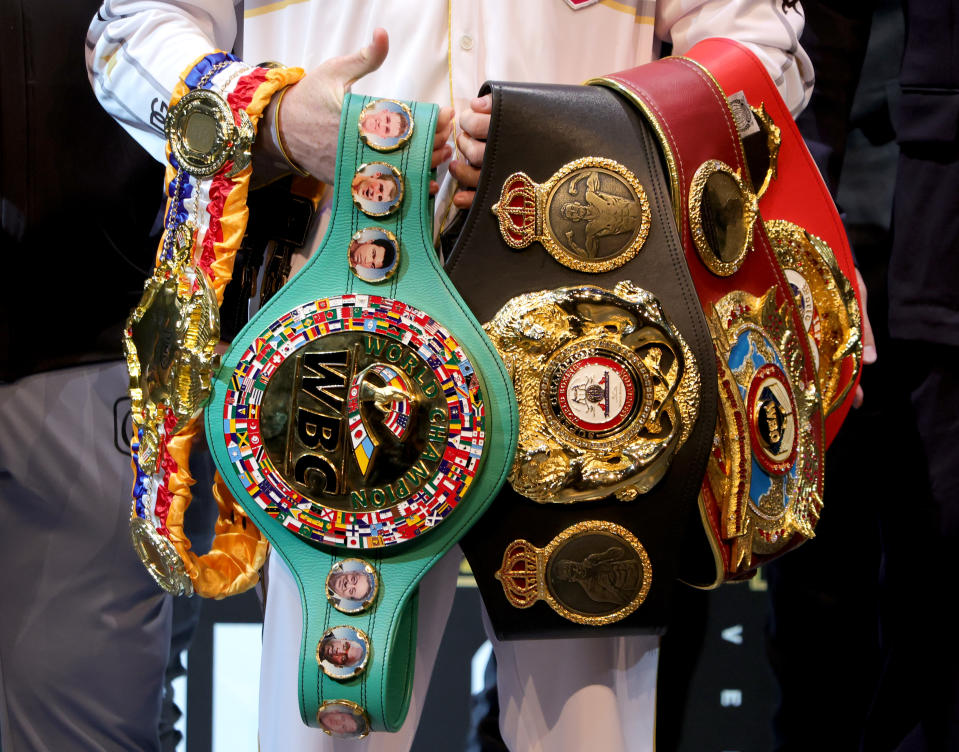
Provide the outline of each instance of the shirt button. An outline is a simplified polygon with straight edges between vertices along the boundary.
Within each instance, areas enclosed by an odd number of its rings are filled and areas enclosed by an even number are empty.
[[[474,45],[474,41],[472,37],[468,34],[464,34],[461,38],[460,45],[462,49],[468,51],[472,49]]]

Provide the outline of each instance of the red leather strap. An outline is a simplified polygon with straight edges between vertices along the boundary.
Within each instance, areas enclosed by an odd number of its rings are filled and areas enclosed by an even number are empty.
[[[855,265],[844,228],[833,201],[817,167],[802,138],[789,110],[765,68],[756,56],[744,46],[729,39],[713,38],[698,43],[686,55],[707,68],[728,95],[742,90],[752,106],[763,105],[781,132],[781,145],[778,157],[778,174],[760,200],[760,211],[765,220],[784,219],[799,225],[825,241],[833,251],[842,272],[851,282],[861,309],[861,301],[855,275]],[[841,404],[826,417],[825,446],[830,444],[851,407],[855,389],[855,383]],[[858,384],[859,375],[850,357],[843,362],[841,380],[845,383],[852,379]]]
[[[642,67],[604,77],[600,82],[619,88],[643,109],[659,133],[672,174],[673,202],[687,260],[702,306],[708,317],[713,311],[714,304],[733,290],[741,290],[759,298],[774,286],[777,292],[776,308],[786,305],[794,332],[804,332],[798,308],[761,222],[755,222],[752,246],[738,270],[726,277],[717,276],[702,261],[694,243],[689,218],[689,199],[694,173],[707,160],[719,160],[742,175],[746,174],[745,159],[734,121],[724,93],[708,71],[695,61],[683,58],[667,58]],[[726,521],[717,501],[704,478],[704,493],[700,496],[704,521],[712,530],[715,542],[721,542],[723,549],[720,553],[725,571],[719,575],[721,579],[735,578],[737,570],[736,541],[731,532],[736,521]],[[807,384],[818,383],[811,353],[805,336],[796,338],[802,349],[801,381]],[[812,439],[809,448],[821,458],[823,453],[824,420],[820,409],[810,417]],[[822,464],[815,462],[815,488],[822,498]],[[778,550],[777,555],[805,539],[795,534],[789,544]],[[754,556],[751,568],[762,563],[762,556]],[[746,511],[740,508],[730,513],[738,517]]]

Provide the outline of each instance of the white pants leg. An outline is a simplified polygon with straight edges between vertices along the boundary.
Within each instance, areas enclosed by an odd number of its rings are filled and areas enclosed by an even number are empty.
[[[409,712],[402,728],[396,733],[372,733],[363,740],[335,740],[320,730],[306,726],[300,719],[297,693],[302,616],[298,589],[286,564],[280,556],[269,556],[268,585],[261,666],[259,735],[261,752],[402,752],[410,748],[420,719],[436,657],[453,601],[462,553],[457,545],[424,576],[420,586],[418,626],[414,682]]]
[[[484,609],[484,625],[496,655],[501,734],[511,752],[651,752],[654,748],[655,708],[659,637],[642,635],[627,637],[498,641],[494,636]]]

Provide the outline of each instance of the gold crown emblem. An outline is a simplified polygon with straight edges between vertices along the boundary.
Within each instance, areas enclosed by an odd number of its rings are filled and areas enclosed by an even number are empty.
[[[521,539],[512,542],[505,550],[501,566],[494,576],[501,582],[506,597],[512,605],[518,608],[528,608],[540,598],[538,557],[539,549],[526,540]]]
[[[492,208],[493,213],[497,216],[502,237],[512,248],[524,248],[537,239],[538,214],[537,185],[526,173],[519,172],[511,175],[507,178],[502,187],[499,200]]]

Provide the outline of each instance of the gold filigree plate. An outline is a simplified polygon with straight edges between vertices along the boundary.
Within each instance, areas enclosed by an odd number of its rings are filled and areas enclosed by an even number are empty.
[[[237,110],[239,125],[234,122],[234,115],[226,99],[215,91],[208,89],[194,89],[185,95],[170,109],[165,124],[165,133],[176,161],[187,173],[198,178],[206,178],[215,174],[230,160],[234,163],[226,176],[231,178],[251,163],[251,147],[255,137],[255,130],[249,117],[243,108]]]
[[[156,463],[161,436],[176,434],[199,411],[209,394],[218,359],[214,349],[219,339],[219,313],[215,294],[204,273],[194,268],[191,261],[194,234],[187,224],[176,230],[173,258],[159,264],[151,278],[146,281],[143,296],[126,323],[123,344],[130,380],[131,413],[135,427],[144,429],[140,442],[140,464],[146,471]]]
[[[501,567],[494,575],[502,584],[506,598],[515,608],[528,608],[538,600],[545,600],[554,611],[570,621],[583,625],[602,626],[617,622],[634,612],[644,601],[651,585],[652,569],[648,555],[638,539],[627,529],[610,522],[590,520],[578,523],[564,530],[541,549],[522,539],[513,542],[506,548]]]
[[[693,177],[689,193],[689,207],[690,227],[695,245],[702,261],[714,274],[725,277],[733,274],[740,268],[751,245],[754,226],[758,213],[757,199],[746,187],[739,174],[723,162],[716,160],[708,160],[699,167]]]
[[[573,287],[527,294],[510,300],[485,327],[510,372],[519,402],[520,434],[516,457],[509,479],[516,491],[538,502],[574,502],[598,499],[614,494],[621,500],[630,500],[652,488],[666,472],[674,452],[685,442],[698,414],[700,375],[691,351],[654,296],[628,282],[621,282],[611,291],[592,286]]]
[[[797,534],[810,539],[821,509],[821,459],[810,421],[821,408],[820,394],[816,383],[802,383],[803,352],[790,324],[787,303],[776,306],[776,288],[772,288],[760,299],[740,290],[732,292],[716,303],[707,319],[718,355],[720,413],[712,452],[707,467],[707,491],[719,505],[721,536],[731,547],[730,572],[750,570],[753,554],[775,554]]]
[[[862,362],[862,324],[860,310],[851,283],[840,270],[834,254],[825,242],[797,225],[784,220],[766,222],[767,233],[795,297],[812,352],[822,394],[824,409],[827,415],[843,402],[853,384]],[[843,373],[843,360],[851,359],[851,372]]]
[[[648,199],[641,183],[626,167],[609,158],[587,157],[566,164],[543,184],[536,184],[526,173],[518,172],[509,176],[502,187],[499,201],[491,209],[497,217],[502,237],[510,247],[522,250],[536,240],[560,263],[575,270],[598,273],[618,268],[634,257],[642,247],[648,234],[651,218]]]
[[[194,591],[192,583],[184,568],[183,562],[170,541],[159,534],[153,524],[147,520],[133,515],[130,521],[131,542],[137,555],[149,573],[163,590],[175,596],[181,595],[192,596]]]

